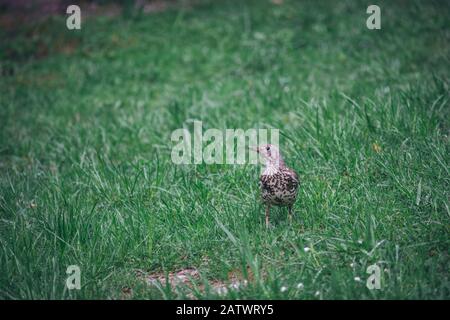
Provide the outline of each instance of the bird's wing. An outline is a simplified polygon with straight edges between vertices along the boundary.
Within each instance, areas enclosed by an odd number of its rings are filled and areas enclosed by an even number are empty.
[[[292,178],[294,180],[298,183],[299,183],[299,178],[297,174],[294,170],[290,169],[287,169],[287,170],[289,174]]]
[[[288,188],[294,190],[298,188],[299,183],[299,179],[297,174],[294,170],[287,168],[286,167],[286,172],[289,177],[287,180],[288,182]]]

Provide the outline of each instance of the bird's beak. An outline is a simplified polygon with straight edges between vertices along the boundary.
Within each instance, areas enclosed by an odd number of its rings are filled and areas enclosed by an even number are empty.
[[[259,153],[259,148],[254,146],[250,146],[249,149],[254,151],[258,153]]]

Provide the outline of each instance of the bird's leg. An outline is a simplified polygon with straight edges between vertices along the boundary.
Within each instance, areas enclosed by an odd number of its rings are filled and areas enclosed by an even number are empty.
[[[289,222],[292,223],[292,206],[289,206],[288,208],[288,212]]]
[[[266,227],[268,228],[269,226],[269,217],[270,209],[270,205],[266,205],[265,218]]]

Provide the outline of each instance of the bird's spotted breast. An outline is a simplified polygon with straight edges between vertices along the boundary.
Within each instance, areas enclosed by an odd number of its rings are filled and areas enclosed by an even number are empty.
[[[295,201],[299,182],[296,173],[292,170],[287,168],[283,168],[274,173],[269,175],[265,174],[261,175],[260,179],[261,191],[262,191],[261,195],[264,202],[268,204],[279,205],[292,205]]]

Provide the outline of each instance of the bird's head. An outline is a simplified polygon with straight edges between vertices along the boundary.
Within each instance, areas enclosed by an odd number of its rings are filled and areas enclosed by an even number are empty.
[[[264,145],[257,146],[254,150],[262,156],[266,163],[266,166],[274,166],[278,168],[279,167],[284,166],[284,162],[277,146],[269,144],[262,144]]]

